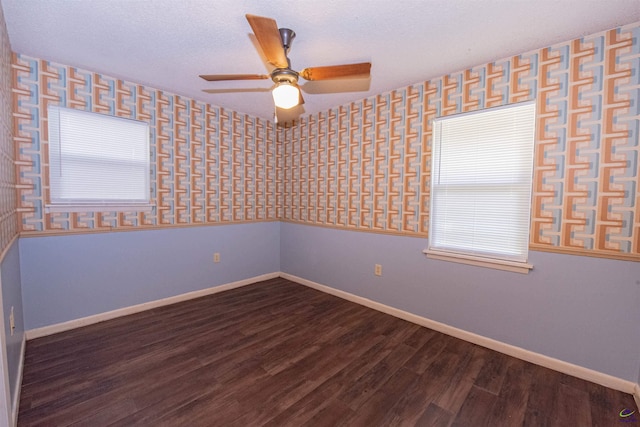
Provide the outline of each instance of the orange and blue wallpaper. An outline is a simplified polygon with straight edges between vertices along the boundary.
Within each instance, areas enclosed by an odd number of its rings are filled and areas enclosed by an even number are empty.
[[[430,154],[433,118],[517,102],[535,100],[537,105],[537,129],[530,245],[532,249],[640,260],[640,197],[636,194],[639,182],[640,22],[457,72],[305,117],[285,128],[275,129],[273,123],[99,74],[22,55],[13,56],[14,124],[17,151],[19,223],[24,234],[83,232],[272,220],[281,220],[355,230],[428,237],[429,214]],[[46,106],[50,103],[144,120],[151,124],[152,194],[157,209],[149,213],[44,213],[44,206],[48,197],[47,123]]]
[[[12,136],[13,126],[12,122],[11,101],[12,97],[11,90],[12,86],[11,77],[11,50],[4,19],[3,12],[0,7],[0,254],[3,254],[19,231],[17,216],[16,179],[15,161],[15,154]],[[0,255],[1,260],[4,255]]]
[[[276,132],[272,123],[193,100],[95,73],[22,55],[14,55],[13,62],[15,142],[17,149],[19,215],[23,234],[86,232],[276,220]],[[45,204],[49,198],[47,134],[47,107],[52,104],[145,121],[150,124],[151,198],[156,207],[150,212],[45,213]]]
[[[431,145],[433,118],[522,101],[537,100],[537,129],[530,247],[536,249],[640,260],[640,198],[637,192],[639,181],[640,23],[626,26],[455,73],[305,117],[282,131],[284,175],[283,220],[365,231],[428,236]]]

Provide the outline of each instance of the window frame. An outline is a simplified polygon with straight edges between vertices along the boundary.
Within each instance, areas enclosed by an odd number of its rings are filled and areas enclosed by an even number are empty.
[[[490,252],[482,253],[476,250],[466,250],[460,247],[454,248],[447,246],[438,246],[433,244],[434,222],[434,206],[437,182],[441,174],[439,167],[431,167],[430,198],[429,225],[428,248],[423,251],[429,258],[503,270],[527,274],[534,266],[528,262],[529,252],[529,244],[531,228],[531,211],[533,183],[533,167],[535,155],[536,127],[536,108],[535,101],[516,103],[464,113],[441,117],[434,119],[433,126],[432,152],[431,161],[433,166],[440,161],[441,133],[440,125],[450,119],[459,119],[468,116],[476,116],[476,120],[479,114],[519,107],[523,109],[531,108],[531,134],[526,136],[531,138],[530,152],[524,152],[528,157],[527,169],[522,172],[529,172],[527,200],[526,245],[524,256],[517,259],[512,256],[501,255],[496,252]],[[475,184],[471,176],[464,185],[471,188],[486,189],[492,185],[486,183],[482,185]],[[521,196],[524,200],[524,192],[520,192]],[[524,216],[520,219],[524,224]],[[524,237],[520,243],[524,245]],[[524,204],[519,206],[524,209]],[[506,190],[503,194],[509,194]]]
[[[64,107],[59,105],[49,105],[47,111],[48,119],[49,191],[44,211],[48,213],[61,212],[140,212],[151,211],[154,207],[151,201],[151,167],[150,144],[150,127],[148,123],[143,121],[83,110]],[[141,137],[136,143],[141,145],[134,148],[147,154],[139,157],[143,159],[144,165],[139,160],[132,160],[138,169],[142,168],[146,170],[143,183],[138,183],[136,191],[140,194],[144,193],[144,197],[135,198],[113,197],[106,196],[98,198],[65,197],[63,193],[63,178],[57,178],[53,176],[64,168],[69,166],[69,162],[72,156],[66,155],[66,163],[61,154],[65,143],[61,138],[60,114],[74,116],[86,115],[101,121],[100,127],[116,123],[121,129],[124,125],[139,134],[145,133],[144,142]],[[103,155],[94,156],[90,154],[86,155],[80,154],[77,158],[86,163],[74,171],[89,167],[85,164],[92,161],[99,163],[111,161],[114,165],[122,165],[125,161],[122,155],[121,147],[117,147],[110,158]],[[83,137],[89,147],[95,146],[98,142],[99,138],[94,139]],[[72,138],[78,138],[77,134],[86,130],[75,129]],[[108,179],[107,172],[103,171],[98,178]],[[69,131],[69,127],[65,127],[64,131]],[[117,188],[115,182],[113,188]]]

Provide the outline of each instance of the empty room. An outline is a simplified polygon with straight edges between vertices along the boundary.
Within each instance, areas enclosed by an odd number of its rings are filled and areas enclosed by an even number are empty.
[[[640,426],[640,0],[376,0],[372,1],[104,0],[0,0],[0,426]]]

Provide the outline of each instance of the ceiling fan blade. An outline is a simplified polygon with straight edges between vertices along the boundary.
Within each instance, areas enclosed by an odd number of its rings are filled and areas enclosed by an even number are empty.
[[[215,75],[200,75],[200,77],[207,81],[218,81],[239,80],[253,80],[268,79],[271,77],[267,75],[249,74],[217,74]]]
[[[286,68],[289,66],[285,51],[282,45],[282,39],[276,21],[270,18],[247,14],[246,17],[268,62],[279,68]]]
[[[362,77],[368,77],[370,74],[371,65],[370,61],[365,63],[349,64],[344,65],[317,67],[312,67],[304,69],[298,74],[306,80],[312,81],[317,80],[324,80],[353,77],[351,78]]]

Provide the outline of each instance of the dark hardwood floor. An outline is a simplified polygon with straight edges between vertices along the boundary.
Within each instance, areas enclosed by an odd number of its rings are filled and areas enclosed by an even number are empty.
[[[516,359],[282,279],[276,279],[30,341],[27,345],[18,424],[22,426],[302,426],[378,426],[407,425],[436,426],[640,426],[640,416],[621,418],[619,414],[624,408],[637,409],[631,396]]]

